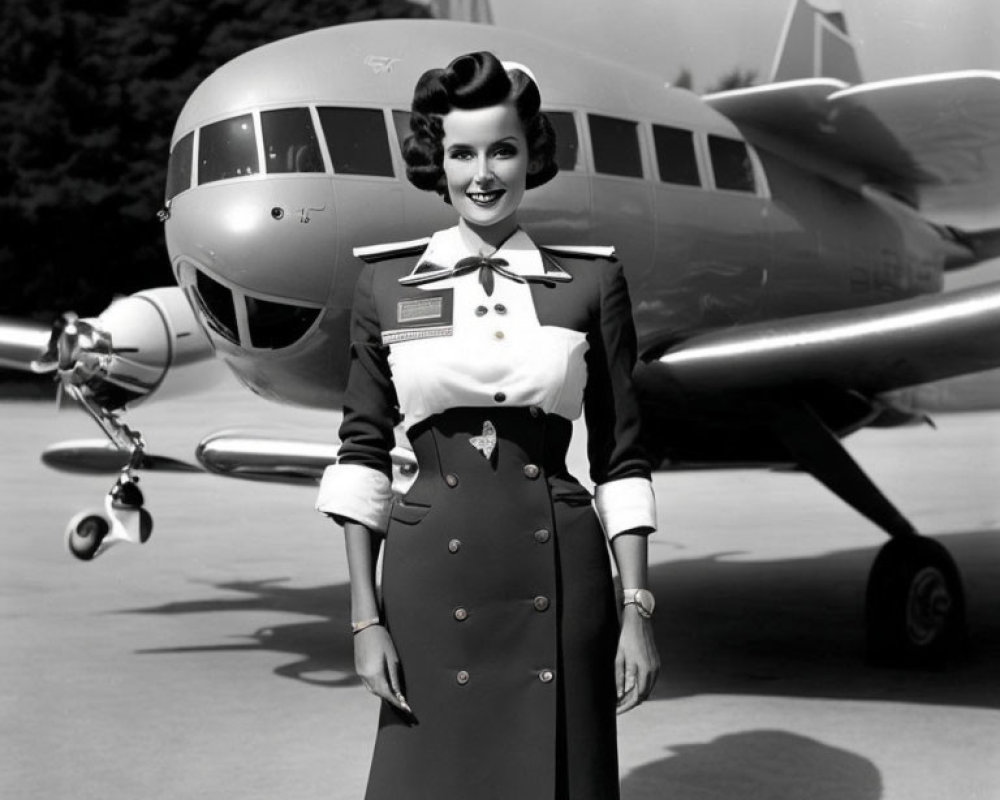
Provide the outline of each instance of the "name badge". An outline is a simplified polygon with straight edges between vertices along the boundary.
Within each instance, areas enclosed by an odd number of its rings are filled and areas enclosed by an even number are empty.
[[[395,327],[382,331],[382,343],[387,345],[410,341],[453,335],[453,289],[448,288],[435,291],[420,291],[414,296],[397,299]]]

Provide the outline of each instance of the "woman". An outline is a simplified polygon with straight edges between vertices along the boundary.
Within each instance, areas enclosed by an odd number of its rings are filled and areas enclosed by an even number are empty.
[[[626,284],[609,249],[538,249],[516,222],[523,193],[555,176],[554,139],[533,78],[523,67],[506,68],[490,53],[472,53],[424,74],[415,88],[411,131],[404,150],[411,182],[438,193],[458,211],[458,225],[421,242],[356,250],[366,262],[356,289],[339,463],[325,473],[317,506],[346,528],[356,666],[367,688],[383,700],[367,798],[457,800],[618,797],[615,711],[630,710],[650,693],[659,668],[651,630],[652,597],[647,590],[646,535],[656,527],[649,467],[638,445],[638,408],[631,384],[635,339]],[[393,426],[402,420],[418,461],[419,475],[404,499],[393,502],[390,491]],[[574,420],[584,411],[597,504],[568,472],[564,460]],[[605,534],[609,537],[626,596],[619,621]],[[382,598],[376,596],[374,563],[384,541]]]

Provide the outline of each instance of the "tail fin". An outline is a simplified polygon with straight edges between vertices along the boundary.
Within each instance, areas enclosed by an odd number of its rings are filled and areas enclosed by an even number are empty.
[[[848,35],[844,14],[839,12],[822,12],[805,0],[792,0],[781,41],[772,71],[771,82],[778,82],[821,77],[835,78],[850,84],[862,83],[862,78],[853,43]]]

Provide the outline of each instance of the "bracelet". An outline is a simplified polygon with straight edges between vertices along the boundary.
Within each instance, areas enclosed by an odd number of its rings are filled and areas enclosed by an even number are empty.
[[[356,634],[372,626],[380,625],[381,621],[379,617],[376,617],[355,622],[351,621],[351,628],[352,634]]]

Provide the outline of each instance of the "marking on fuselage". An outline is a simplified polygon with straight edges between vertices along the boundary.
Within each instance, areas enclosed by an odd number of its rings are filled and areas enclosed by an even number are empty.
[[[364,64],[372,69],[375,74],[378,75],[391,73],[396,63],[399,63],[400,59],[386,56],[382,56],[368,55],[364,60]]]

